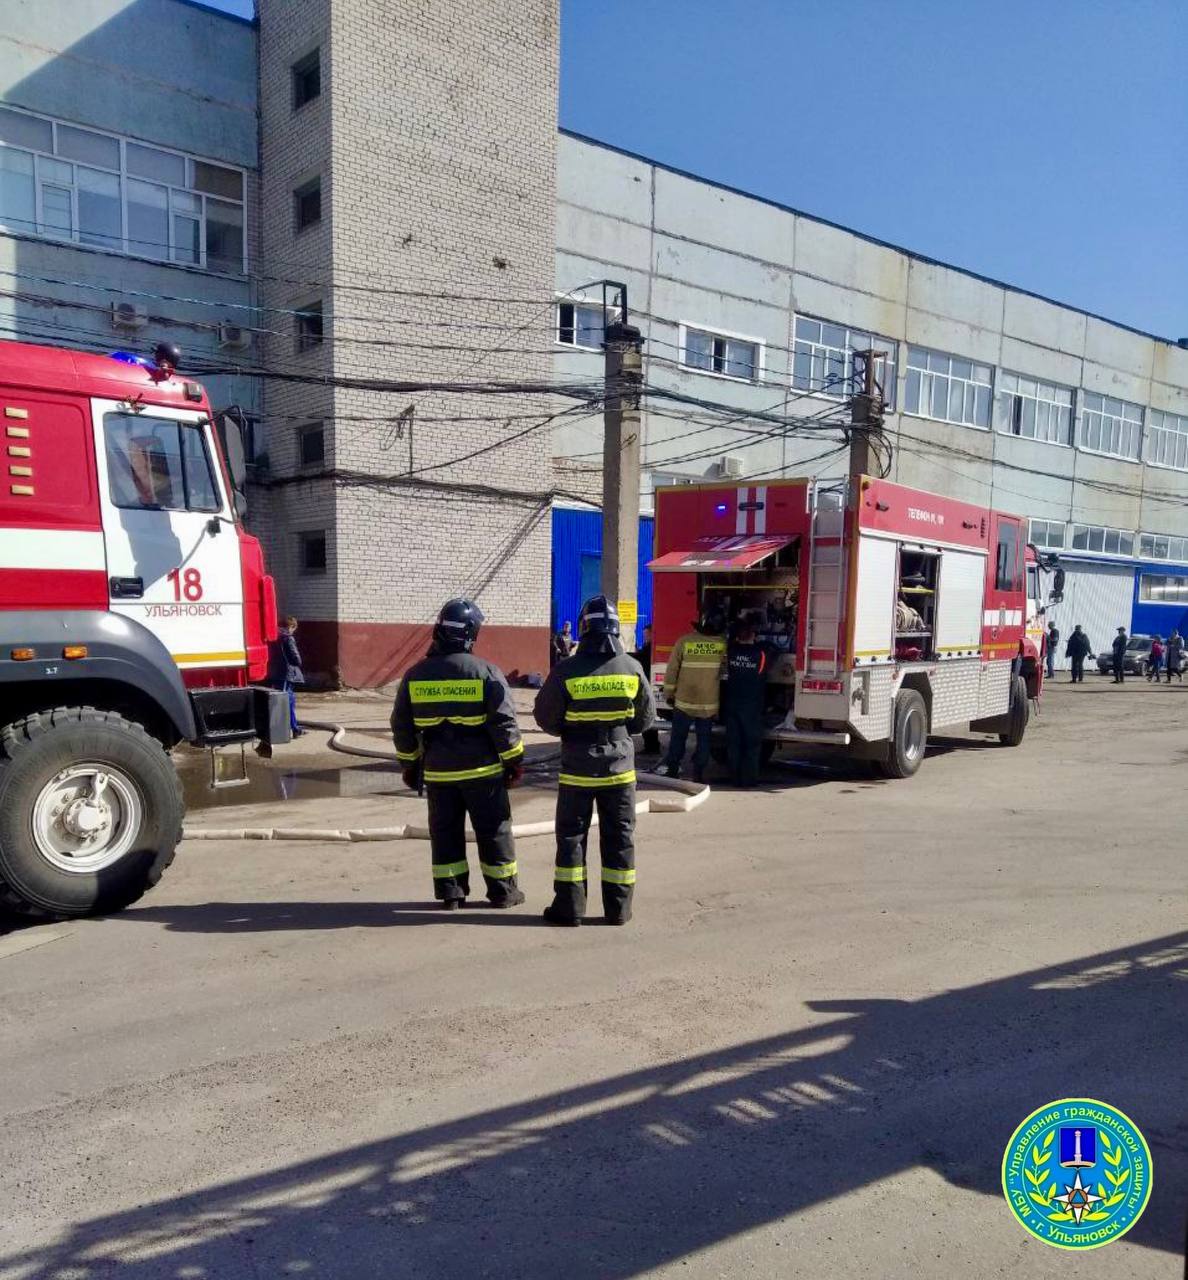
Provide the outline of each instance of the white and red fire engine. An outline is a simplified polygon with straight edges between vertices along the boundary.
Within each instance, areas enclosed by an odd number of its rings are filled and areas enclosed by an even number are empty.
[[[1043,677],[1041,566],[1021,518],[866,476],[839,482],[789,480],[754,486],[684,485],[657,489],[654,561],[653,678],[660,692],[668,653],[694,620],[715,605],[732,620],[745,610],[760,617],[759,638],[774,655],[768,683],[769,743],[827,743],[879,761],[890,776],[907,777],[919,768],[930,732],[960,726],[995,734],[1009,746],[1021,741]],[[1063,574],[1049,559],[1042,567],[1056,572],[1051,601],[1058,600]]]
[[[259,741],[265,750],[290,738],[284,695],[253,684],[267,676],[268,642],[276,638],[276,598],[258,543],[243,528],[244,455],[240,420],[233,410],[215,420],[203,388],[162,363],[0,342],[0,429],[5,457],[0,499],[0,903],[28,911],[68,916],[119,908],[141,895],[172,861],[183,818],[183,794],[167,752],[181,742],[217,748]]]

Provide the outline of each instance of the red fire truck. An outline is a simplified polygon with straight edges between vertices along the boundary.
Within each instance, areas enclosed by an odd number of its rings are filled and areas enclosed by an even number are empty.
[[[1031,700],[1040,696],[1043,673],[1041,567],[1056,572],[1050,601],[1057,601],[1064,574],[1027,545],[1023,519],[866,476],[843,481],[790,480],[750,486],[684,485],[657,489],[654,561],[653,678],[659,689],[673,644],[709,606],[717,606],[732,620],[745,611],[759,617],[759,638],[774,654],[768,685],[768,743],[826,743],[878,761],[889,776],[908,777],[920,767],[929,733],[959,725],[998,735],[1009,746],[1023,740]]]
[[[244,531],[244,461],[241,420],[234,410],[215,419],[202,386],[176,374],[171,361],[99,356],[46,347],[0,342],[0,428],[5,470],[0,488],[0,904],[28,912],[68,916],[121,908],[155,884],[174,856],[183,817],[182,790],[167,752],[182,741],[212,748],[212,782],[217,780],[215,748],[231,747],[242,768],[245,744],[257,740],[265,751],[290,738],[285,697],[255,684],[267,675],[268,642],[276,637],[276,598],[258,542]]]

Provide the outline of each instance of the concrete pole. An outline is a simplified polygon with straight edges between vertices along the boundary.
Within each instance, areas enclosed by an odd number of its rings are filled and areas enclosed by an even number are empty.
[[[883,420],[883,399],[876,376],[877,370],[876,362],[882,354],[871,350],[853,353],[854,361],[861,361],[863,388],[851,399],[851,422],[854,429],[850,436],[849,473],[851,477],[877,474],[880,467],[871,444],[871,433],[881,431]]]
[[[642,382],[642,343],[639,328],[618,321],[607,326],[605,341],[605,393],[603,469],[603,538],[600,587],[603,593],[618,605],[624,646],[628,651],[636,648],[641,419],[639,390]]]

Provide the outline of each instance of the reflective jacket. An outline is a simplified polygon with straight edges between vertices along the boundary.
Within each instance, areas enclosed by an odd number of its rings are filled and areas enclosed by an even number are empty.
[[[432,651],[408,671],[399,688],[390,722],[398,761],[407,766],[423,760],[423,779],[428,783],[455,783],[502,774],[505,765],[522,756],[524,750],[508,686],[500,669],[468,652],[436,653]]]
[[[634,748],[630,735],[650,727],[655,718],[655,704],[650,684],[638,662],[627,653],[589,650],[580,647],[577,653],[554,666],[535,700],[534,713],[538,725],[546,732],[561,737],[561,784],[584,787],[601,787],[634,784]]]
[[[694,632],[681,637],[674,647],[666,667],[663,686],[666,697],[680,710],[695,718],[712,718],[718,714],[720,702],[720,681],[726,657],[727,645],[723,637]]]

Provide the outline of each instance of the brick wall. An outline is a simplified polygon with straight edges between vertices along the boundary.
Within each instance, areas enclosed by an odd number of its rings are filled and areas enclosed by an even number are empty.
[[[318,295],[292,278],[324,280],[328,340],[320,350],[298,356],[290,338],[268,340],[273,366],[335,376],[335,389],[269,382],[266,411],[273,476],[270,546],[287,608],[338,625],[318,630],[327,662],[357,648],[346,638],[364,628],[375,662],[338,661],[347,682],[375,682],[374,672],[402,662],[410,640],[452,593],[476,594],[493,627],[520,629],[525,670],[544,666],[547,635],[550,537],[546,502],[553,481],[549,430],[532,426],[563,406],[550,396],[417,393],[397,395],[341,386],[350,378],[473,382],[480,379],[547,381],[553,280],[558,16],[556,0],[388,0],[261,0],[262,259],[287,259],[289,284],[262,282],[261,294],[293,308]],[[339,472],[338,482],[303,479],[297,484],[296,421],[306,415],[327,417],[327,463]],[[295,574],[296,528],[324,518],[331,524],[328,572],[317,580]],[[288,67],[319,40],[323,50],[322,99],[292,113]],[[293,233],[292,188],[315,170],[323,176],[323,221],[317,230]],[[511,630],[500,647],[515,655],[517,631]]]

